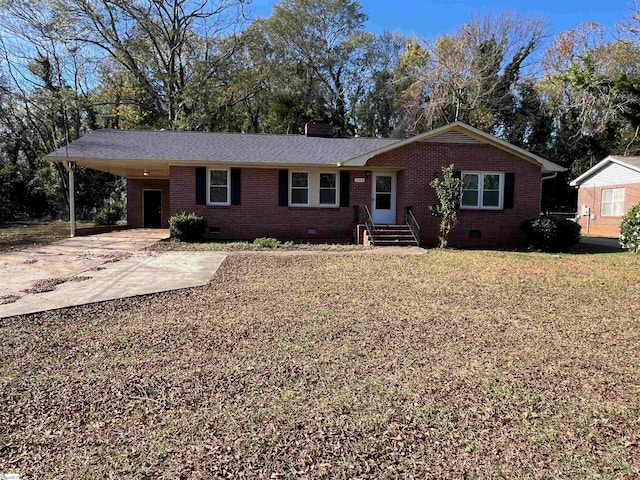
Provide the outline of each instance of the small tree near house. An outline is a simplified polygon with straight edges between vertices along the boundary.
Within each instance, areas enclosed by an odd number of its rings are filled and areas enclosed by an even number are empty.
[[[620,226],[620,234],[619,238],[620,244],[623,248],[631,252],[640,253],[640,203],[631,208],[624,217],[624,218]]]
[[[461,191],[461,180],[456,175],[454,171],[454,165],[452,165],[442,167],[442,178],[437,178],[432,181],[430,185],[435,189],[438,199],[438,203],[431,207],[433,214],[441,218],[439,226],[439,244],[440,248],[446,248],[448,243],[448,238],[451,231],[457,223],[457,211],[460,205]]]

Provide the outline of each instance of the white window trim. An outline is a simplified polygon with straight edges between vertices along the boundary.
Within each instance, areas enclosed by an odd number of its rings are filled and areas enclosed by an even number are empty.
[[[310,206],[311,192],[311,174],[307,171],[289,170],[289,205],[296,207],[306,207]],[[306,186],[307,194],[307,203],[293,203],[292,198],[292,193],[294,189],[299,190],[303,190],[303,187],[294,187],[292,180],[293,174],[302,174],[302,173],[307,175],[307,188]]]
[[[232,203],[230,201],[231,187],[231,176],[230,169],[226,168],[207,168],[207,205],[216,206],[228,206]],[[211,171],[227,171],[227,202],[211,202],[210,196],[211,192]]]
[[[317,196],[318,200],[318,206],[323,207],[335,207],[339,206],[339,178],[340,176],[338,172],[324,171],[320,171],[318,174],[318,180],[317,178],[318,186],[318,192]],[[335,188],[332,190],[335,190],[335,203],[321,203],[320,200],[321,195],[320,194],[322,188],[320,184],[320,177],[324,174],[328,174],[335,175]],[[331,190],[330,188],[326,188],[324,189]]]
[[[340,204],[340,175],[339,171],[323,170],[304,171],[300,170],[289,170],[288,200],[290,207],[315,208],[338,208]],[[294,188],[292,184],[292,175],[295,173],[303,173],[307,174],[308,182],[307,191],[308,189],[308,203],[304,204],[298,204],[292,203],[292,191]],[[336,196],[335,203],[331,204],[320,204],[320,174],[334,174],[336,177]]]
[[[476,206],[462,205],[462,201],[463,185],[461,185],[461,200],[460,207],[461,209],[480,210],[502,210],[504,202],[504,172],[484,171],[461,171],[461,179],[467,174],[479,176],[478,180],[478,203]],[[483,206],[482,203],[483,199],[484,179],[484,175],[499,175],[499,202],[498,206]]]
[[[625,189],[624,186],[620,188],[603,188],[601,192],[601,206],[600,204],[601,210],[601,216],[612,217],[620,217],[624,216]],[[618,214],[613,213],[614,207],[616,203],[613,198],[615,195],[615,191],[622,191],[621,201],[622,205],[622,213],[618,215]],[[606,203],[611,205],[612,213],[608,213],[606,214],[603,212],[605,203],[604,200],[604,193],[607,189],[612,191],[612,200]]]

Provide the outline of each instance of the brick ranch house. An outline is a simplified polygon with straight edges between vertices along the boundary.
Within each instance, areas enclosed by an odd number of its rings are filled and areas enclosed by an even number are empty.
[[[519,241],[521,221],[540,215],[542,180],[564,171],[562,167],[460,122],[403,140],[374,138],[333,139],[322,124],[307,124],[305,135],[275,135],[190,132],[97,130],[50,154],[47,159],[113,173],[127,178],[127,224],[137,228],[167,228],[170,215],[181,211],[196,212],[208,219],[211,237],[226,239],[250,239],[264,236],[307,241],[361,241],[368,238],[364,225],[368,222],[376,244],[409,242],[416,236],[421,244],[436,244],[438,220],[428,209],[438,201],[430,182],[441,174],[441,167],[453,163],[463,180],[462,203],[459,214],[459,223],[452,233],[450,243],[459,246],[511,246]]]
[[[584,233],[599,236],[618,237],[620,224],[624,216],[632,207],[640,202],[640,157],[609,156],[572,181],[570,185],[578,187],[577,213],[579,222]]]

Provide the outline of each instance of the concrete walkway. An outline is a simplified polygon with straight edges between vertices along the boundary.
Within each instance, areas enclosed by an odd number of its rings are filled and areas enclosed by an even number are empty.
[[[0,255],[0,318],[138,295],[199,286],[208,283],[225,258],[225,254],[204,252],[154,252],[143,250],[157,241],[168,237],[168,230],[151,230],[137,229],[68,239],[46,246],[7,253]]]

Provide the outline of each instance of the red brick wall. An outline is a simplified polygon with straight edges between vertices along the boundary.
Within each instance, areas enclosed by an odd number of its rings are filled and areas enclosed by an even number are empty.
[[[625,188],[625,198],[624,205],[625,213],[633,206],[640,203],[640,184],[629,184],[625,185],[599,186],[589,187],[581,186],[578,192],[578,208],[579,222],[582,227],[582,233],[585,234],[610,237],[619,237],[619,227],[623,217],[621,216],[601,216],[601,208],[602,190],[613,188]],[[587,216],[581,216],[583,205],[588,205],[595,218],[588,220]]]
[[[483,211],[460,210],[459,215],[460,223],[452,233],[451,244],[463,246],[512,246],[520,237],[519,225],[523,220],[539,216],[540,210],[541,168],[493,147],[481,145],[415,143],[371,159],[366,168],[371,170],[384,167],[398,169],[397,182],[396,223],[404,223],[406,208],[411,205],[421,229],[422,243],[436,244],[438,219],[429,212],[428,206],[436,203],[435,192],[429,185],[433,178],[441,174],[441,166],[454,163],[456,170],[474,170],[515,172],[515,204],[513,209]],[[171,212],[194,211],[206,217],[212,227],[219,228],[221,238],[253,238],[261,236],[313,240],[350,240],[355,237],[354,206],[359,206],[360,221],[364,222],[364,205],[371,206],[372,176],[366,176],[366,171],[351,170],[350,208],[300,208],[278,206],[278,169],[243,168],[241,176],[241,206],[217,206],[195,205],[195,167],[174,166],[170,173]],[[470,230],[481,230],[481,239],[472,239],[469,235]],[[354,177],[366,178],[364,183],[354,183]],[[315,229],[317,234],[309,234],[308,229]]]
[[[127,179],[127,224],[135,228],[143,228],[143,205],[142,200],[143,190],[148,189],[158,189],[162,190],[162,195],[161,199],[162,205],[162,224],[163,228],[168,228],[168,220],[170,215],[169,180],[143,179]]]
[[[539,216],[541,195],[541,171],[539,167],[497,148],[487,145],[428,143],[414,143],[403,148],[391,151],[372,159],[367,165],[374,166],[395,166],[405,169],[398,173],[397,222],[403,224],[407,206],[413,207],[414,214],[421,228],[421,242],[427,244],[436,244],[439,219],[431,214],[428,207],[437,203],[437,199],[434,189],[429,185],[433,179],[441,175],[441,166],[453,163],[456,170],[469,170],[511,172],[515,174],[514,209],[492,210],[458,210],[459,223],[451,233],[450,240],[451,245],[464,246],[514,246],[522,237],[520,227],[521,221]],[[470,238],[470,230],[480,230],[481,238]]]
[[[243,168],[241,174],[241,204],[229,206],[195,205],[195,167],[187,167],[175,166],[170,169],[171,214],[182,211],[195,212],[207,218],[210,227],[219,228],[220,238],[247,239],[266,236],[284,239],[303,239],[311,241],[348,241],[352,239],[353,211],[351,207],[340,208],[312,207],[278,207],[278,169]]]

